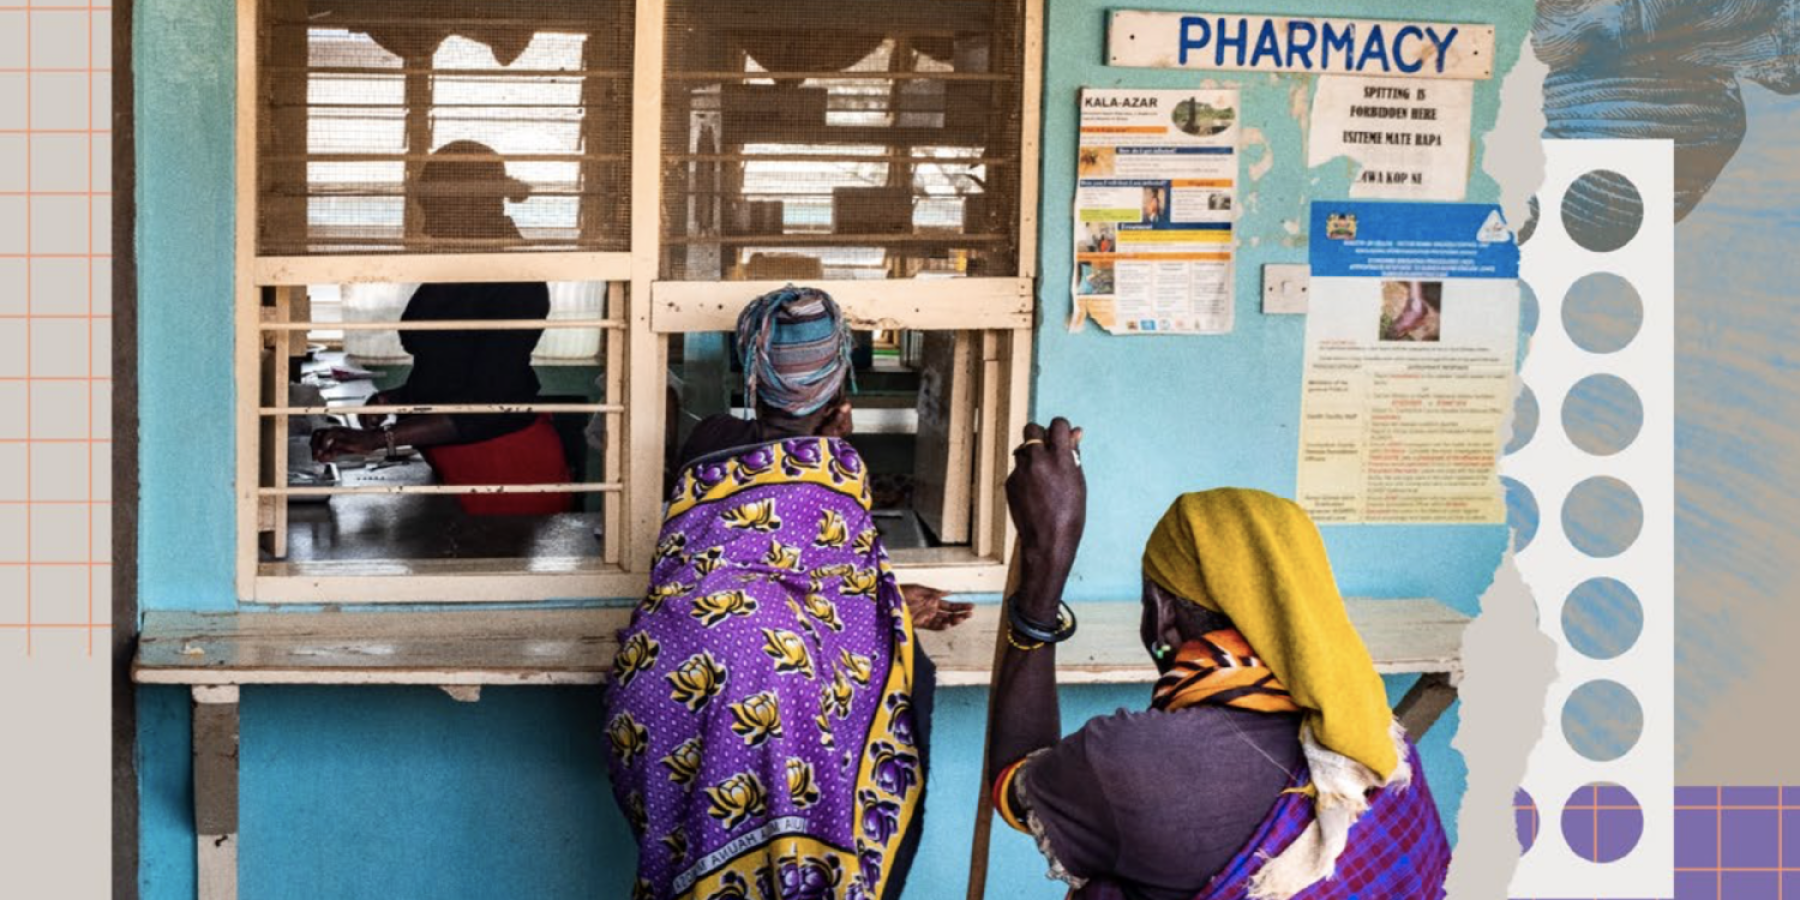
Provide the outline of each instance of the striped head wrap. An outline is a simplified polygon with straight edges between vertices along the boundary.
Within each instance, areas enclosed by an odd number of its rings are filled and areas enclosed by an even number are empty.
[[[1240,633],[1234,629],[1218,629],[1186,643],[1179,649],[1169,670],[1157,680],[1153,693],[1152,708],[1160,710],[1177,710],[1205,704],[1218,705],[1263,712],[1294,713],[1302,711],[1276,676],[1258,657]]]
[[[740,314],[736,328],[736,345],[746,378],[746,403],[753,410],[761,403],[796,417],[814,413],[837,395],[847,381],[854,388],[851,360],[852,334],[836,303],[824,291],[790,285],[755,298]]]

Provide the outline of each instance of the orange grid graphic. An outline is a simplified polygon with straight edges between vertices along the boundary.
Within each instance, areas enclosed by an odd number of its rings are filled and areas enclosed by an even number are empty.
[[[110,545],[102,531],[111,515],[109,405],[111,374],[110,303],[94,269],[109,262],[110,179],[95,170],[107,163],[110,109],[96,109],[95,92],[111,85],[110,52],[95,40],[110,41],[112,10],[104,5],[12,5],[0,5],[0,28],[23,28],[22,59],[0,60],[0,80],[23,86],[22,109],[0,109],[0,139],[12,138],[23,159],[0,192],[0,270],[19,277],[0,286],[0,344],[0,382],[0,456],[14,471],[0,473],[0,635],[22,632],[27,657],[39,648],[34,633],[84,632],[86,655],[94,655],[96,632],[110,627],[109,609],[96,592],[110,584]],[[65,148],[46,156],[45,138],[83,137],[85,157],[72,180]],[[50,271],[57,260],[84,260],[80,277],[51,285]],[[80,240],[64,221],[40,212],[48,200],[79,219]],[[45,101],[59,85],[65,94],[79,89],[83,99]],[[85,110],[84,128],[65,118],[72,108]],[[80,403],[73,402],[69,387],[78,387]],[[71,512],[80,516],[79,527],[71,527]]]
[[[1699,827],[1690,828],[1691,832],[1704,831],[1705,819],[1711,818],[1712,856],[1710,865],[1684,864],[1678,851],[1676,865],[1676,900],[1722,900],[1743,895],[1746,900],[1785,900],[1791,890],[1800,899],[1800,869],[1800,859],[1789,856],[1787,822],[1791,815],[1800,823],[1800,788],[1737,788],[1722,787],[1705,789],[1685,788],[1677,800],[1676,815],[1692,817]],[[1775,832],[1767,854],[1743,849],[1768,838],[1771,823]],[[1732,813],[1770,813],[1769,821],[1734,817]],[[1750,864],[1728,858],[1733,855],[1764,858]],[[1712,802],[1695,802],[1710,791]],[[1767,879],[1752,879],[1752,875],[1767,875]],[[1684,839],[1678,830],[1678,841]]]
[[[1800,900],[1800,787],[1691,787],[1677,787],[1674,802],[1676,829],[1674,900]],[[1522,842],[1529,846],[1539,838],[1539,809],[1531,802],[1514,802]],[[1593,809],[1632,809],[1595,803]]]

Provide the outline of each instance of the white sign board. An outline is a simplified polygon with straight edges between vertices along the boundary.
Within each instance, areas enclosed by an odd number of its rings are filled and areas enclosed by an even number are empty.
[[[1348,192],[1351,198],[1457,201],[1465,197],[1469,169],[1473,83],[1468,81],[1324,76],[1318,80],[1309,132],[1308,165],[1316,167],[1343,155],[1360,165]]]
[[[1495,31],[1491,25],[1395,21],[1274,17],[1249,14],[1184,13],[1119,10],[1111,13],[1108,32],[1109,66],[1240,71],[1259,71],[1486,80],[1492,76]]]

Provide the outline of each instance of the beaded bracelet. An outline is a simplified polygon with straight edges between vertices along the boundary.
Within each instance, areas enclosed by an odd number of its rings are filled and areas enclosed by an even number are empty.
[[[1020,643],[1012,631],[1009,627],[1006,636],[1009,645],[1017,650],[1029,652],[1046,646],[1045,642],[1039,641],[1027,644]]]

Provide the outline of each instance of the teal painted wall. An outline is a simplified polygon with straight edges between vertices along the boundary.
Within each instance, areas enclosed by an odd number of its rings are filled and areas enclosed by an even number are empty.
[[[1305,260],[1305,199],[1346,195],[1348,168],[1340,162],[1308,170],[1294,104],[1311,93],[1309,78],[1112,70],[1102,65],[1106,6],[1094,0],[1049,0],[1041,215],[1043,258],[1035,404],[1037,416],[1065,415],[1086,427],[1092,513],[1070,599],[1117,600],[1137,595],[1137,556],[1152,524],[1176,493],[1230,483],[1292,493],[1303,320],[1259,313],[1260,265]],[[434,689],[248,689],[243,700],[241,873],[245,896],[259,898],[623,897],[633,863],[630,840],[605,785],[593,689],[492,689],[476,704],[458,704]],[[233,25],[231,0],[162,0],[138,6],[139,238],[142,417],[141,594],[146,609],[232,609],[232,429],[223,409],[231,370]],[[1207,81],[1244,88],[1242,121],[1261,132],[1245,145],[1235,332],[1224,337],[1128,338],[1066,333],[1077,89],[1082,86],[1190,87]],[[1433,596],[1472,614],[1505,546],[1502,528],[1334,527],[1324,534],[1346,594]],[[144,897],[191,897],[194,878],[186,692],[152,688],[139,692]],[[956,897],[964,883],[985,693],[962,689],[941,692],[924,842],[907,897]],[[1530,4],[1483,5],[1461,14],[1434,2],[1290,2],[1279,12],[1489,21],[1499,25],[1498,74],[1510,69],[1530,18]],[[1005,831],[996,836],[990,897],[1060,898],[1028,840]],[[1450,826],[1465,783],[1460,757],[1448,746],[1457,722],[1454,708],[1422,743],[1429,778]],[[1146,701],[1143,689],[1065,689],[1065,725]],[[1472,200],[1494,200],[1495,188],[1479,171],[1480,138],[1497,114],[1498,76],[1477,86]],[[1129,7],[1232,11],[1232,4],[1133,0]],[[1391,700],[1404,691],[1405,680],[1389,679]]]
[[[235,603],[232,568],[234,455],[229,411],[232,394],[232,309],[234,234],[233,96],[235,30],[232,0],[171,0],[137,6],[133,40],[137,66],[138,188],[140,463],[140,596],[144,609],[231,609]]]

